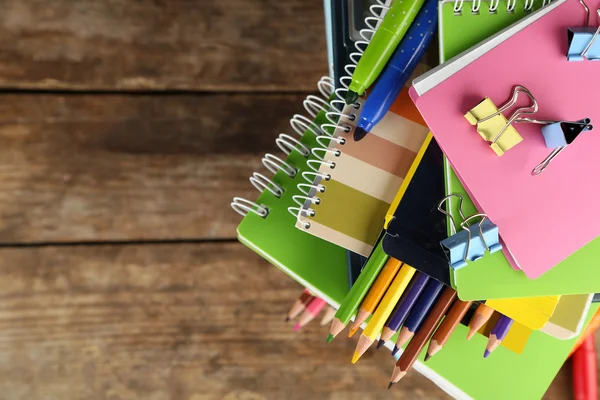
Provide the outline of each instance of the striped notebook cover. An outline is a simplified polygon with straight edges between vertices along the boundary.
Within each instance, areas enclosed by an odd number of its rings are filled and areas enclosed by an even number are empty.
[[[372,132],[359,142],[355,142],[353,138],[354,125],[352,119],[358,112],[353,105],[345,107],[333,137],[342,137],[346,141],[342,144],[332,141],[321,162],[319,172],[325,178],[315,182],[314,185],[320,184],[324,188],[316,191],[316,197],[304,204],[304,212],[299,213],[296,227],[316,236],[359,254],[368,256],[382,229],[386,213],[429,131],[416,108],[409,99],[408,89],[404,87],[390,110]],[[425,68],[422,64],[415,75],[424,72]],[[361,105],[365,100],[359,100]]]

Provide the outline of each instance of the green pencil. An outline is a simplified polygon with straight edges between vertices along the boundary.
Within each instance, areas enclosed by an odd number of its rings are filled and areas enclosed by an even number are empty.
[[[383,251],[382,244],[382,240],[380,240],[373,251],[356,281],[342,302],[339,309],[336,313],[330,329],[330,333],[327,340],[331,342],[335,336],[343,330],[355,314],[363,299],[372,285],[388,258],[387,254]]]
[[[352,81],[350,85],[345,99],[347,104],[353,104],[361,94],[374,83],[413,21],[423,4],[425,0],[395,0],[385,15],[380,25],[375,32],[364,53],[358,63],[352,77]]]

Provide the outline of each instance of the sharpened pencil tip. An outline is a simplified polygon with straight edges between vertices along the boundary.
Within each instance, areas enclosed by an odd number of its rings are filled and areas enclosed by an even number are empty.
[[[331,343],[335,336],[333,334],[329,334],[327,338],[327,343]]]
[[[293,328],[293,331],[296,332],[301,328],[301,327],[300,323],[296,323]]]
[[[285,318],[285,322],[289,322],[290,320],[289,316]]]
[[[394,346],[394,348],[392,352],[392,355],[395,356],[396,354],[399,350],[400,349],[396,346]]]
[[[353,354],[352,358],[351,363],[354,364],[360,359],[361,355],[358,351],[355,351]]]
[[[352,104],[356,102],[359,96],[359,94],[350,90],[348,90],[347,94],[346,92],[345,101],[347,105],[348,105]]]
[[[388,387],[388,391],[394,384],[394,382],[389,382]]]
[[[377,344],[376,348],[379,349],[385,344],[385,341],[383,340],[379,340],[378,344]]]
[[[367,134],[368,132],[362,128],[357,126],[354,131],[353,135],[354,141],[359,141],[363,139]]]
[[[424,357],[424,361],[427,362],[431,357],[432,356],[428,353],[426,353]]]
[[[350,329],[349,334],[348,332],[348,337],[351,338],[356,333],[359,328],[359,326],[358,326],[355,328]]]
[[[484,358],[489,358],[487,357],[491,354],[491,350],[490,352],[487,348],[484,352]]]

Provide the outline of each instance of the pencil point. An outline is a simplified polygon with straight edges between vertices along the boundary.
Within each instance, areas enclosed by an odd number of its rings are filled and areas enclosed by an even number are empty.
[[[378,345],[377,343],[376,349],[380,349],[383,345],[384,347],[385,341],[383,340],[379,340]]]
[[[301,328],[301,327],[300,323],[296,323],[294,327],[293,326],[293,331],[296,332]]]
[[[394,382],[389,382],[388,387],[388,391],[394,384]]]
[[[488,358],[488,357],[491,353],[492,352],[487,349],[485,349],[484,354],[484,358]]]
[[[361,355],[358,351],[354,351],[352,358],[351,363],[354,364],[360,359]]]
[[[399,350],[399,347],[395,345],[393,351],[392,350],[392,354],[394,357]]]
[[[348,105],[352,104],[356,102],[359,96],[359,94],[350,90],[348,90],[345,97],[345,101],[347,105]]]
[[[471,329],[470,327],[468,334],[467,332],[467,340],[471,340],[474,336],[477,331],[475,329]]]
[[[411,332],[408,328],[404,327],[400,330],[400,332],[398,336],[397,343],[396,343],[398,347],[402,347],[405,344],[410,341],[414,334],[414,332]]]
[[[431,357],[432,356],[428,353],[426,353],[424,357],[424,361],[427,362]]]
[[[401,368],[396,365],[394,368],[391,379],[389,380],[393,383],[396,383],[405,376],[407,372],[406,371],[402,371]]]
[[[290,320],[289,316],[285,318],[285,321],[286,323],[290,321]]]
[[[359,328],[361,326],[356,326],[358,327],[352,327],[349,332],[348,334],[348,338],[354,337],[353,336]]]
[[[341,319],[335,318],[334,318],[331,325],[330,332],[330,338],[328,338],[328,342],[332,342],[330,341],[336,336],[344,329],[346,325],[339,320]]]
[[[362,128],[357,126],[354,131],[353,137],[354,139],[354,141],[359,141],[363,139],[367,134],[368,132]]]

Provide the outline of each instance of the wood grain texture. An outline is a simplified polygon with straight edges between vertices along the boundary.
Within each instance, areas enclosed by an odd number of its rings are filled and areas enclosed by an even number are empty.
[[[418,373],[412,373],[389,392],[386,387],[394,361],[388,352],[371,350],[354,366],[349,361],[355,346],[355,340],[337,340],[328,346],[325,341],[327,329],[313,322],[297,335],[283,320],[288,308],[301,290],[293,281],[237,243],[191,245],[42,247],[26,249],[1,249],[0,255],[0,388],[3,399],[17,400],[112,399],[185,399],[198,400],[227,399],[396,399],[448,399],[447,395]],[[545,398],[553,400],[564,399],[569,388],[561,377]]]
[[[289,91],[312,90],[314,82],[327,71],[323,8],[322,0],[229,0],[165,0],[143,1],[115,0],[86,0],[74,2],[69,0],[5,0],[0,2],[0,88],[33,88],[83,90],[147,90],[164,89],[248,91]]]
[[[221,94],[153,96],[140,95],[76,95],[2,94],[0,101],[0,243],[98,241],[113,240],[234,238],[240,218],[228,205],[237,194],[254,200],[259,194],[247,181],[253,170],[264,170],[259,160],[267,149],[279,152],[273,141],[279,132],[291,132],[289,117],[302,109],[302,95],[282,94],[227,95]]]

